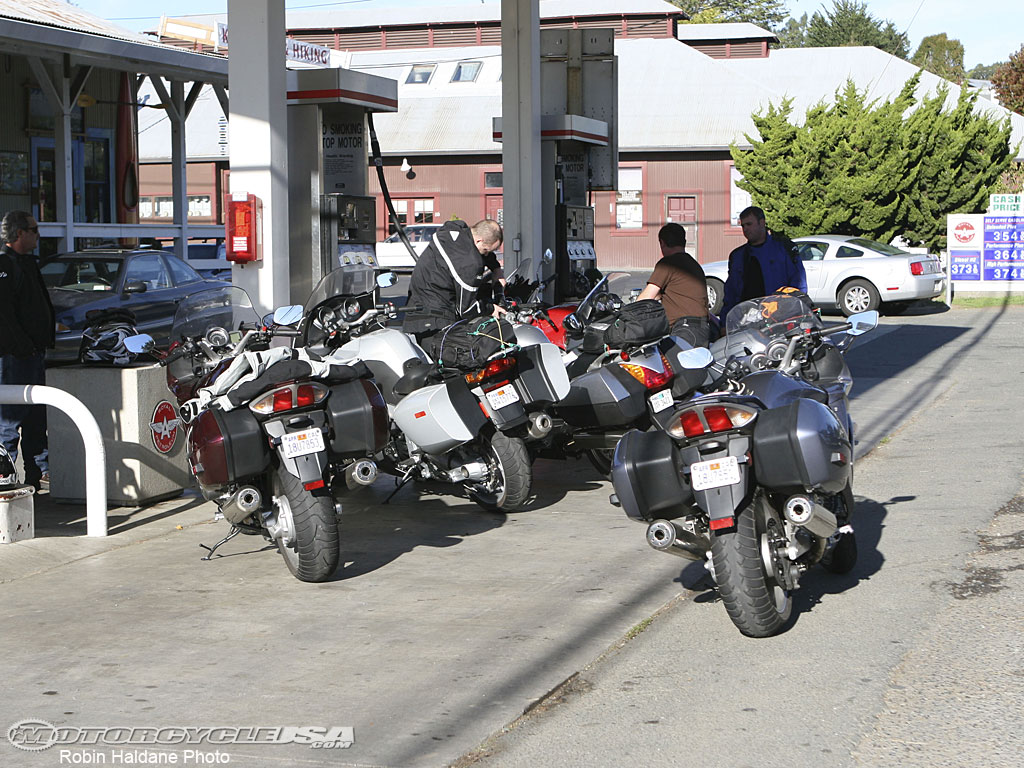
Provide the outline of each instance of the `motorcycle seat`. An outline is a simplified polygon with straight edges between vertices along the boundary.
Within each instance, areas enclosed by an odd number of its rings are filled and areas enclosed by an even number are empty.
[[[828,394],[825,390],[815,387],[800,390],[798,396],[807,399],[811,399],[826,405],[828,404],[829,398]]]
[[[433,366],[420,360],[411,360],[407,365],[404,375],[394,384],[393,391],[396,396],[403,397],[425,386],[434,371]]]

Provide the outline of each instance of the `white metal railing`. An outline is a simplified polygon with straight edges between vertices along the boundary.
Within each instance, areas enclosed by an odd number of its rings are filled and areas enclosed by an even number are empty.
[[[32,404],[55,407],[67,414],[82,435],[85,451],[87,536],[107,537],[107,500],[105,448],[102,435],[94,416],[82,402],[64,390],[41,385],[0,385],[0,404]]]

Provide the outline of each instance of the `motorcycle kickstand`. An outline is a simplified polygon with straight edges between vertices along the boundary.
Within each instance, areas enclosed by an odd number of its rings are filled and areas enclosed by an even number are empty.
[[[408,469],[404,474],[401,479],[396,481],[396,486],[394,490],[383,502],[383,504],[388,504],[391,499],[412,479],[413,472],[416,470],[414,466]]]
[[[199,543],[200,547],[207,550],[209,554],[201,558],[202,561],[210,561],[215,551],[215,550],[241,533],[241,531],[237,526],[232,526],[231,531],[223,538],[212,547]]]

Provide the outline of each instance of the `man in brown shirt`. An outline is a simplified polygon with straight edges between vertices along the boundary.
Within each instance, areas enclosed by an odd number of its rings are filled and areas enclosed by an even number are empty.
[[[679,336],[695,347],[708,345],[709,339],[708,303],[706,279],[703,270],[696,260],[685,252],[686,236],[684,228],[676,223],[668,223],[659,230],[659,242],[662,254],[638,299],[657,299],[661,301],[666,311],[673,335]]]

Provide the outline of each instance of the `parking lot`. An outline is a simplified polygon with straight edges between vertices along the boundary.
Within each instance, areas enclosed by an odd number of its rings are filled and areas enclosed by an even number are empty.
[[[852,409],[859,433],[857,493],[862,562],[848,578],[809,573],[798,597],[800,617],[788,633],[763,642],[741,637],[732,627],[699,566],[654,553],[644,544],[643,529],[606,502],[611,487],[585,463],[536,462],[535,503],[515,515],[488,514],[444,487],[408,486],[384,505],[394,486],[388,477],[342,501],[343,566],[328,584],[303,584],[290,577],[278,554],[253,537],[237,537],[212,562],[201,562],[202,549],[228,531],[226,523],[212,521],[213,507],[188,496],[143,510],[112,509],[110,538],[84,539],[84,510],[39,500],[37,539],[0,548],[5,695],[0,703],[0,724],[34,718],[65,727],[352,727],[355,741],[348,749],[313,749],[307,744],[205,744],[236,764],[438,766],[480,760],[489,765],[677,765],[691,753],[707,765],[882,765],[854,756],[887,712],[891,676],[903,671],[954,599],[944,585],[963,578],[961,568],[997,509],[1020,491],[1019,438],[1024,410],[1003,384],[1020,373],[1019,346],[1024,310],[1008,309],[921,312],[890,319],[848,354],[856,381]],[[58,766],[58,747],[36,753],[15,749],[5,740],[0,746],[4,766]],[[1000,692],[1007,713],[1019,712],[1019,684],[1010,679]],[[880,734],[896,747],[910,738],[894,718]],[[71,754],[111,756],[111,747],[74,745]],[[966,429],[991,438],[962,451]],[[184,756],[183,747],[164,746],[150,750]],[[989,723],[1000,734],[1011,715]]]

